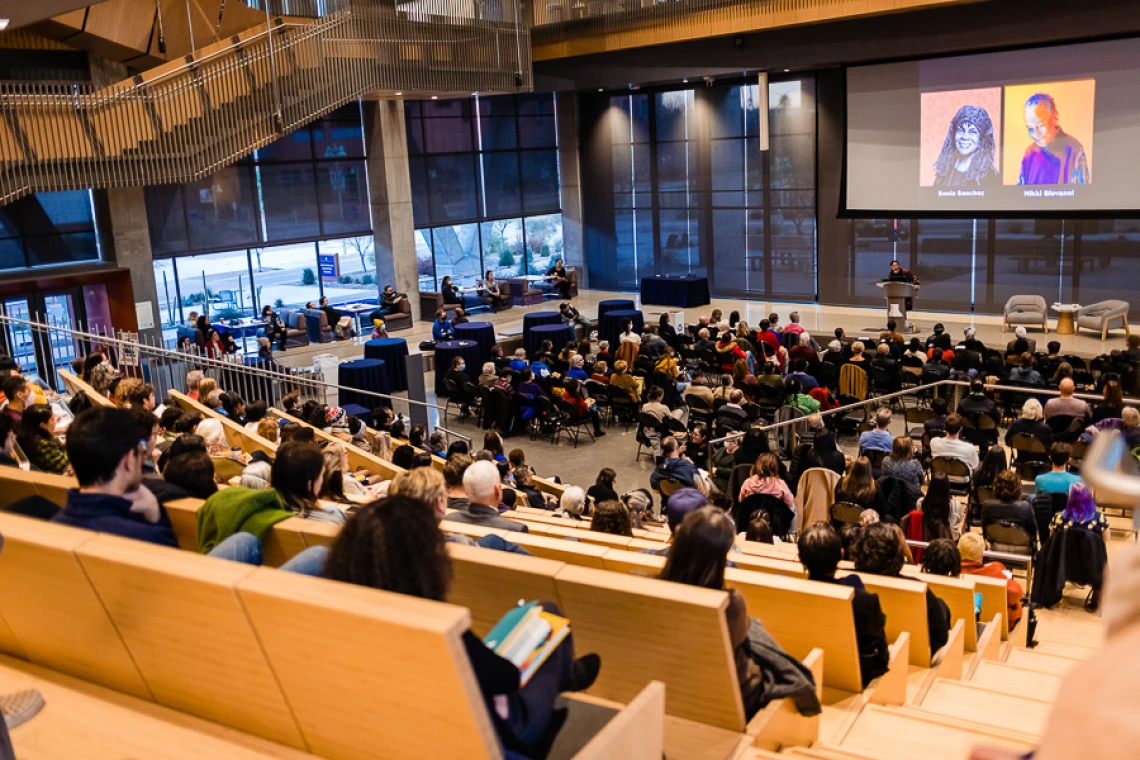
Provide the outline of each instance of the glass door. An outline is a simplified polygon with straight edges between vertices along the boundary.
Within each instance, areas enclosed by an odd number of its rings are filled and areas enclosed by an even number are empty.
[[[76,311],[76,302],[81,302],[76,293],[63,292],[43,295],[43,320],[56,329],[50,329],[48,339],[43,347],[43,354],[50,366],[41,368],[43,377],[50,376],[50,381],[56,388],[62,385],[55,376],[58,369],[69,370],[73,361],[81,354],[76,339],[67,330],[77,329],[79,316]]]
[[[4,338],[7,344],[7,351],[21,368],[23,374],[36,373],[37,365],[33,336],[29,327],[23,324],[8,322],[4,334]],[[30,320],[29,299],[9,299],[4,301],[3,308],[4,315],[13,319]]]

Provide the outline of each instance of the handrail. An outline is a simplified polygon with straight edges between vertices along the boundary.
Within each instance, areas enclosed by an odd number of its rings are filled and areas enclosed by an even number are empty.
[[[338,0],[331,11],[306,22],[274,15],[253,30],[187,55],[184,60],[99,89],[85,83],[0,82],[0,122],[4,123],[10,139],[0,141],[0,206],[33,192],[145,185],[179,184],[203,179],[257,149],[367,93],[522,92],[531,90],[529,27],[510,9],[522,0],[506,0],[501,12],[473,14],[439,0],[423,0],[421,10],[398,9],[387,0]],[[327,11],[323,2],[308,10]]]
[[[128,354],[136,351],[140,358],[145,355],[151,358],[162,358],[174,363],[183,363],[190,360],[223,373],[247,375],[269,381],[286,380],[290,383],[307,386],[314,389],[346,391],[386,400],[431,408],[442,411],[444,407],[428,402],[422,402],[414,399],[344,386],[340,384],[292,374],[286,371],[276,371],[214,358],[195,353],[184,353],[153,345],[140,341],[116,338],[109,335],[82,331],[67,327],[0,315],[0,326],[15,324],[22,325],[34,332],[61,333],[81,342],[108,345]]]
[[[930,389],[948,385],[952,386],[969,387],[971,383],[963,380],[944,379],[935,382],[869,398],[861,401],[816,413],[821,417],[860,408],[895,398],[924,392]],[[1021,386],[1009,386],[998,384],[986,384],[985,389],[1031,395],[1061,396],[1060,391],[1056,389],[1036,388]],[[765,432],[804,422],[806,416],[758,427],[751,429]],[[743,437],[748,431],[732,433],[709,441],[710,445],[722,443],[728,440]],[[1074,393],[1073,397],[1085,400],[1103,400],[1099,395],[1083,393]],[[1122,401],[1128,405],[1140,406],[1140,399],[1125,397]]]

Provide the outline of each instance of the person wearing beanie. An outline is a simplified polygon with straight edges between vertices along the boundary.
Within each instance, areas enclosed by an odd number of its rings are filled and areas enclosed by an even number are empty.
[[[1011,631],[1023,615],[1021,602],[1023,590],[1019,583],[1011,578],[1005,566],[999,562],[984,563],[985,540],[979,533],[966,532],[959,539],[958,548],[961,559],[961,574],[977,575],[1007,580],[1007,599],[1009,626]]]
[[[334,406],[327,409],[325,415],[326,427],[326,431],[334,434],[340,433],[352,438],[348,430],[347,415],[343,408]]]

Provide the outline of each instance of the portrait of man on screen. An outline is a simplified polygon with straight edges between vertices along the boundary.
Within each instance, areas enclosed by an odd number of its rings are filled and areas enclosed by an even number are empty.
[[[1018,185],[1043,185],[1086,184],[1090,183],[1090,172],[1086,152],[1080,141],[1064,132],[1060,124],[1059,112],[1054,98],[1048,94],[1039,92],[1030,96],[1025,102],[1025,121],[1028,134],[1032,142],[1023,155],[1018,181]]]
[[[983,188],[998,184],[999,174],[995,164],[995,146],[994,127],[989,114],[985,109],[975,105],[962,105],[951,121],[941,151],[935,163],[934,187]]]

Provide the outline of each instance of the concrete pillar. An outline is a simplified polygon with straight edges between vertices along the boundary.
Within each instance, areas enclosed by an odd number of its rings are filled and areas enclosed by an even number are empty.
[[[149,311],[154,327],[150,329],[139,329],[140,339],[160,345],[162,339],[152,253],[144,195],[142,186],[110,188],[106,191],[115,259],[118,266],[130,270],[136,313],[142,314]]]
[[[418,273],[415,250],[414,225],[403,101],[365,101],[364,106],[364,122],[377,280],[381,287],[391,283],[397,292],[408,293],[413,321],[420,321]]]
[[[575,268],[579,274],[579,288],[589,288],[589,280],[583,243],[582,204],[579,163],[578,139],[577,94],[573,92],[557,93],[556,107],[562,214],[564,265]]]

